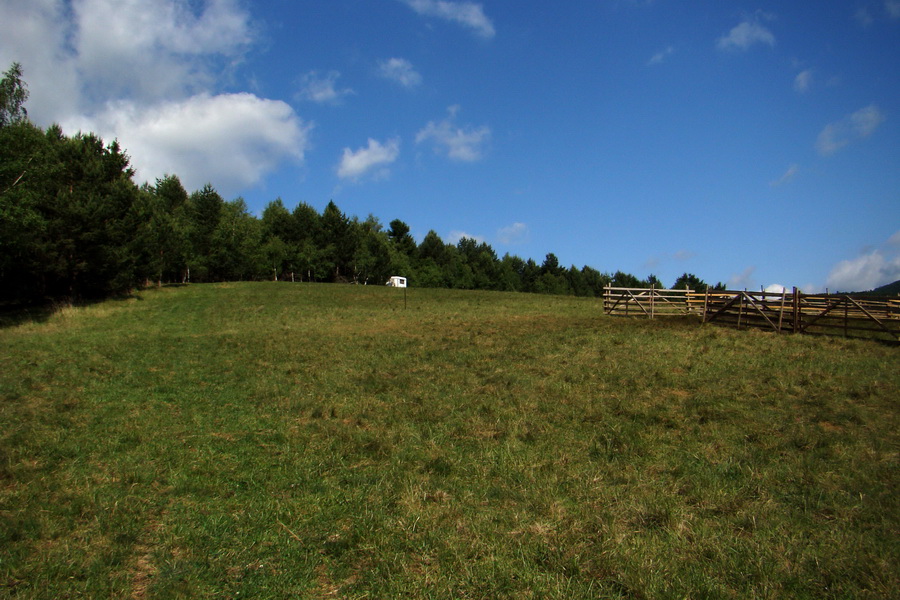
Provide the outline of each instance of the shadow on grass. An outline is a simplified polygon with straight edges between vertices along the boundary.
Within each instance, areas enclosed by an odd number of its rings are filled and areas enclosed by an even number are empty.
[[[0,329],[15,327],[27,323],[43,323],[47,321],[55,314],[66,308],[75,307],[85,307],[107,302],[118,302],[132,300],[144,300],[141,296],[142,290],[102,298],[82,299],[76,300],[58,299],[49,299],[28,303],[0,303]],[[172,286],[180,286],[183,284],[172,284]]]

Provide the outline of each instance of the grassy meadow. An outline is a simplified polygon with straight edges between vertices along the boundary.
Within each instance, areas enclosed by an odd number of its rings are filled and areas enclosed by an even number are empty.
[[[132,298],[61,310],[35,319],[0,321],[0,598],[887,598],[900,591],[900,348],[870,341],[731,330],[678,318],[649,321],[604,316],[599,300],[535,295],[309,284],[251,283],[154,288]]]

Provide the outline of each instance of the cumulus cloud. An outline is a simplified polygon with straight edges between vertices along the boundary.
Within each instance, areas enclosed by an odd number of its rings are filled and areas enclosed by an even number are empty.
[[[435,17],[451,21],[468,28],[481,37],[486,38],[493,38],[496,32],[493,23],[484,13],[483,6],[477,3],[465,1],[433,0],[401,0],[417,13],[424,16]]]
[[[668,47],[652,56],[647,63],[648,66],[651,66],[663,63],[666,59],[674,53],[674,46],[668,46]]]
[[[42,125],[47,125],[77,111],[80,89],[75,57],[70,53],[62,52],[60,46],[72,33],[72,24],[65,14],[63,4],[55,0],[6,0],[0,4],[0,64],[3,71],[13,62],[21,63],[30,94],[27,106],[29,118]]]
[[[834,154],[843,147],[851,143],[865,138],[871,135],[885,119],[886,117],[876,105],[872,104],[857,111],[839,121],[828,124],[820,133],[816,142],[816,148],[821,155],[826,156]]]
[[[900,280],[900,254],[887,255],[880,250],[875,250],[870,253],[851,259],[842,261],[833,267],[827,278],[828,289],[843,291],[865,291]]]
[[[349,148],[344,148],[342,157],[337,168],[339,178],[357,180],[369,173],[375,173],[376,177],[381,178],[387,176],[388,172],[385,166],[394,162],[399,155],[400,140],[396,138],[389,140],[383,144],[369,137],[367,147],[363,147],[353,151]]]
[[[446,154],[450,159],[463,162],[473,162],[482,158],[485,145],[490,141],[491,131],[488,126],[474,127],[470,126],[456,127],[455,118],[459,110],[459,106],[452,106],[448,109],[449,117],[439,122],[430,121],[416,136],[416,143],[433,142],[436,151]]]
[[[288,104],[247,94],[220,94],[218,88],[255,39],[251,19],[239,0],[206,0],[200,3],[183,0],[6,0],[0,4],[0,60],[4,64],[21,61],[31,95],[28,105],[30,118],[42,126],[58,121],[67,133],[91,130],[107,140],[117,138],[137,169],[137,180],[152,180],[166,173],[176,173],[189,189],[211,182],[226,194],[255,183],[284,161],[303,159],[311,126],[298,117]]]
[[[225,193],[255,184],[285,158],[301,161],[308,146],[310,126],[297,117],[291,107],[284,102],[262,99],[248,93],[215,95],[199,94],[180,101],[164,102],[146,106],[130,101],[114,102],[96,115],[72,120],[62,124],[66,130],[94,131],[106,139],[117,138],[132,158],[138,180],[151,181],[168,173],[177,173],[187,189],[198,189],[209,181]]]
[[[140,99],[156,99],[180,93],[186,88],[190,91],[205,89],[213,82],[208,62],[216,57],[237,57],[251,42],[250,18],[234,0],[209,0],[197,14],[186,1],[130,0],[126,3],[116,0],[82,0],[72,3],[73,16],[77,26],[73,40],[74,50],[78,57],[79,72],[90,82],[90,88],[107,96],[111,94],[124,95]]]
[[[381,77],[395,82],[408,89],[416,87],[422,83],[422,77],[408,60],[400,58],[389,58],[391,59],[379,61],[378,66],[378,72]]]
[[[778,187],[782,185],[786,184],[793,180],[799,171],[799,165],[795,164],[791,164],[785,172],[778,179],[769,183],[773,187]]]
[[[900,280],[900,229],[874,249],[868,250],[854,258],[841,261],[834,266],[827,277],[827,284],[830,290],[849,291],[866,291]]]
[[[530,232],[528,226],[524,223],[516,222],[508,226],[499,229],[497,233],[497,238],[500,243],[508,245],[520,244],[527,243],[530,238]]]
[[[770,46],[775,46],[775,37],[770,31],[756,20],[746,20],[741,23],[730,30],[728,34],[721,36],[717,42],[717,47],[722,50],[747,50],[752,46],[756,44],[762,44]]]
[[[340,76],[339,71],[329,71],[326,75],[321,75],[315,70],[302,76],[300,80],[300,89],[297,95],[299,99],[306,100],[321,104],[339,104],[344,97],[355,94],[354,90],[348,88],[338,89],[337,85],[337,81]]]
[[[794,90],[800,93],[805,93],[810,89],[813,80],[812,71],[813,70],[807,69],[799,73],[798,73],[794,80]]]

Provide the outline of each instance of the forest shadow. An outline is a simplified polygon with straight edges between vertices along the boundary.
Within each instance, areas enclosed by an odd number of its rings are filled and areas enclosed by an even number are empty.
[[[143,300],[140,290],[110,297],[69,301],[57,299],[26,303],[0,303],[0,329],[10,328],[29,323],[45,323],[55,314],[67,308],[78,307],[85,307],[107,302],[121,302],[131,300]]]

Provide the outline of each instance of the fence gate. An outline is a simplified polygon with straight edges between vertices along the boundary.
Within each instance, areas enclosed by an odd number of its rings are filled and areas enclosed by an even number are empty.
[[[887,337],[900,342],[900,299],[867,297],[854,297],[850,295],[802,294],[794,288],[792,293],[776,293],[739,291],[709,292],[705,295],[703,317],[704,322],[716,322],[727,325],[767,328],[777,332],[814,333],[852,337]]]
[[[660,315],[679,315],[691,313],[698,305],[696,298],[692,303],[693,290],[687,289],[678,290],[674,289],[644,288],[622,288],[606,286],[604,290],[604,311],[608,314],[643,316],[651,318]]]

